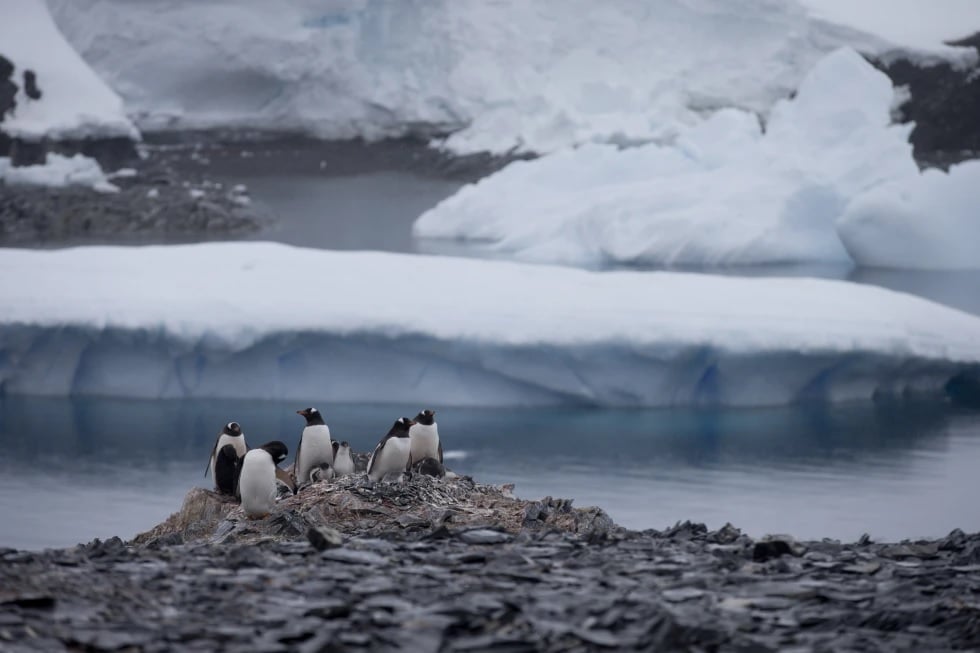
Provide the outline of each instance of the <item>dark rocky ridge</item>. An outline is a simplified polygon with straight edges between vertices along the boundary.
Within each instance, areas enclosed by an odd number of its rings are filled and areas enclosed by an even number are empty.
[[[894,58],[884,61],[871,59],[871,63],[888,75],[896,87],[907,87],[910,99],[898,108],[898,119],[903,122],[915,121],[916,125],[910,136],[916,159],[922,167],[944,167],[980,155],[980,62],[965,68],[952,65],[947,62],[920,64],[906,58]],[[980,55],[980,31],[970,37],[949,44],[975,48]]]
[[[577,513],[566,500],[519,501],[503,490],[461,479],[440,481],[416,476],[406,485],[369,486],[357,480],[309,488],[307,496],[281,502],[270,518],[240,525],[234,507],[199,490],[189,494],[187,503],[217,511],[197,533],[172,522],[127,544],[115,537],[65,550],[38,552],[0,551],[0,646],[5,651],[166,651],[170,650],[279,651],[580,651],[603,650],[736,651],[812,650],[817,651],[968,650],[980,647],[980,536],[955,531],[942,540],[893,544],[792,541],[784,537],[755,541],[729,526],[713,532],[698,524],[684,523],[663,531],[630,532],[614,526],[595,509]],[[301,535],[309,517],[323,507],[345,535],[322,524]],[[408,519],[439,510],[429,502],[453,499],[447,519]]]

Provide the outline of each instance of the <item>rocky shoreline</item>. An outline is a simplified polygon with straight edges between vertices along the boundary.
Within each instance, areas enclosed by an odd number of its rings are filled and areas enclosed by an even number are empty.
[[[980,536],[955,531],[941,540],[878,545],[865,538],[851,545],[833,541],[795,542],[786,536],[754,540],[730,525],[714,532],[687,522],[666,530],[635,532],[619,528],[599,508],[575,509],[568,500],[526,501],[514,498],[507,487],[484,486],[467,479],[434,479],[417,475],[404,484],[372,485],[356,479],[314,486],[280,502],[271,517],[250,523],[235,503],[203,490],[192,490],[180,512],[128,544],[114,537],[69,549],[38,552],[0,550],[0,648],[6,651],[163,651],[167,650],[286,651],[404,650],[411,651],[532,651],[661,650],[721,651],[964,650],[980,647]]]

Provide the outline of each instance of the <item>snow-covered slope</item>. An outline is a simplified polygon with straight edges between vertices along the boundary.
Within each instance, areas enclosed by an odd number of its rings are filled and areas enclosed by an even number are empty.
[[[889,79],[852,50],[844,48],[827,55],[806,75],[795,98],[776,103],[764,132],[753,113],[731,109],[718,112],[704,122],[683,132],[673,144],[620,149],[610,145],[591,145],[511,164],[496,174],[461,189],[419,218],[413,228],[418,237],[463,239],[484,242],[487,249],[527,260],[580,264],[635,263],[670,265],[728,265],[785,262],[848,262],[905,267],[980,267],[980,249],[974,244],[980,203],[980,168],[961,165],[955,199],[942,192],[913,191],[940,173],[919,173],[907,138],[912,125],[890,125],[890,112],[895,96]],[[882,196],[894,195],[897,203],[905,192],[917,193],[916,208],[900,220],[910,225],[897,230],[894,216],[882,208]],[[871,211],[865,193],[871,193],[876,210]],[[856,207],[838,224],[852,200]],[[838,231],[846,231],[845,248]],[[931,212],[943,217],[930,221]]]
[[[456,130],[445,145],[457,152],[518,150],[548,152],[574,143],[643,141],[668,137],[717,108],[736,106],[765,114],[776,99],[787,96],[821,55],[844,43],[868,52],[885,52],[902,45],[814,18],[794,0],[619,0],[610,3],[591,0],[293,0],[286,2],[246,0],[199,3],[186,0],[49,0],[57,22],[82,55],[124,98],[143,126],[302,128],[335,138]],[[937,46],[929,53],[962,58],[976,57],[972,49]]]
[[[1,250],[0,259],[0,382],[4,393],[159,397],[214,396],[487,405],[574,403],[598,405],[760,404],[857,399],[915,391],[937,394],[951,377],[980,366],[980,319],[912,296],[862,285],[803,279],[746,279],[672,273],[597,273],[557,267],[380,253],[316,251],[264,242],[141,248],[84,248],[56,251]]]
[[[91,69],[65,40],[52,19],[43,0],[4,0],[0,7],[0,53],[15,64],[14,80],[19,86],[14,114],[3,119],[2,130],[8,134],[28,140],[121,137],[137,139],[140,135],[125,113],[122,101]],[[25,94],[22,72],[27,69],[34,70],[42,97],[34,101]]]

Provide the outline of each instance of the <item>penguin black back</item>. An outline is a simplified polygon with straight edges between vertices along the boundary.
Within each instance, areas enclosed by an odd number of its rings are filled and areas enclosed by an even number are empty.
[[[230,444],[223,446],[218,452],[215,459],[214,476],[215,484],[219,492],[229,495],[235,495],[237,489],[238,481],[241,469],[241,461],[234,446]]]

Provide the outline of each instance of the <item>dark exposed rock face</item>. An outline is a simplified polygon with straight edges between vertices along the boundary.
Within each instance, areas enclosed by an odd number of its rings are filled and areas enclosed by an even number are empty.
[[[944,167],[962,160],[976,157],[980,151],[980,64],[964,69],[941,62],[930,65],[919,65],[907,59],[895,59],[888,62],[871,61],[888,75],[896,86],[907,86],[911,98],[899,108],[900,119],[917,123],[910,136],[916,158],[920,165],[936,165]],[[980,48],[980,32],[969,38],[951,44]]]
[[[884,545],[866,541],[846,546],[830,540],[798,544],[800,553],[754,562],[755,542],[731,526],[711,532],[699,524],[681,524],[666,531],[628,532],[615,528],[600,539],[549,528],[508,530],[494,527],[428,526],[412,530],[393,523],[379,537],[355,536],[343,540],[337,531],[306,536],[262,537],[248,544],[156,543],[152,546],[132,546],[114,538],[66,550],[37,553],[0,550],[0,649],[12,651],[120,650],[331,651],[590,651],[615,650],[711,651],[970,650],[980,647],[980,536],[955,531],[942,540]]]

